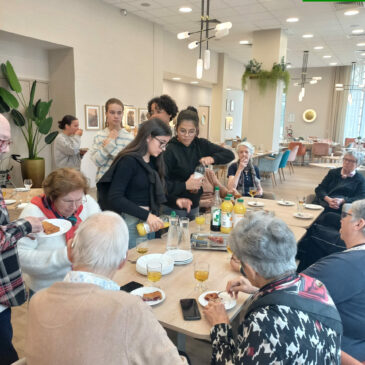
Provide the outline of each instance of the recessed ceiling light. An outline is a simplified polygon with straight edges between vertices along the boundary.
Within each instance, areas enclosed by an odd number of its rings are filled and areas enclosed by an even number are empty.
[[[171,79],[177,81],[180,80],[182,79],[179,77],[174,77]]]
[[[318,81],[314,79],[312,79],[311,81],[310,79],[310,84],[317,84]]]
[[[305,34],[301,36],[304,38],[313,38],[313,34]]]
[[[325,55],[322,57],[327,59],[333,57],[330,55]]]
[[[322,80],[322,77],[320,76],[316,76],[318,77],[312,77],[313,80]]]
[[[336,66],[337,64],[337,62],[333,62],[328,64],[331,66]]]
[[[192,81],[189,83],[194,84],[198,84],[200,82],[196,81]]]
[[[361,47],[365,46],[365,42],[360,42],[362,43],[357,43],[358,48],[359,47]]]
[[[233,89],[229,88],[226,88],[227,91],[231,91]]]
[[[239,44],[244,45],[246,45],[250,43],[248,40],[241,40],[240,42],[239,40]]]
[[[320,50],[324,48],[323,46],[315,46],[314,49],[316,50]]]
[[[353,9],[351,10],[346,11],[345,10],[344,15],[349,16],[357,15],[359,12],[359,10]]]
[[[365,56],[365,52],[364,52],[359,55],[364,56]]]
[[[192,11],[192,8],[188,7],[181,7],[180,6],[179,11],[183,13],[188,13]]]
[[[140,5],[144,7],[148,7],[152,4],[145,2],[140,4]]]
[[[353,31],[352,29],[352,34],[360,34],[364,32],[364,29],[354,29]]]
[[[299,20],[299,18],[295,17],[289,17],[291,18],[287,18],[286,21],[287,22],[292,23],[300,21]]]

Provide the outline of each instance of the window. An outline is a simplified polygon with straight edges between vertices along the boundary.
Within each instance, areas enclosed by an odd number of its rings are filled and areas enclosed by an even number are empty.
[[[357,64],[353,71],[354,75],[352,73],[351,78],[353,85],[363,85],[362,90],[355,90],[349,91],[349,99],[346,110],[346,117],[345,122],[344,137],[353,138],[360,136],[365,137],[365,99],[364,95],[365,73],[365,64]]]

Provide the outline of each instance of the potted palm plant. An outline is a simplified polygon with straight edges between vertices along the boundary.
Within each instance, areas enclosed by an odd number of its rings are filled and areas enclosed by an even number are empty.
[[[53,142],[59,132],[55,131],[50,133],[53,121],[49,114],[50,108],[52,104],[52,100],[44,101],[40,99],[35,102],[34,99],[37,81],[33,81],[30,93],[29,98],[25,98],[21,85],[10,61],[7,61],[6,64],[2,63],[1,68],[2,73],[10,89],[13,93],[4,88],[0,87],[0,113],[10,113],[11,119],[17,127],[19,127],[27,145],[28,153],[28,158],[21,158],[21,169],[23,179],[29,178],[32,179],[34,187],[40,187],[44,178],[45,172],[45,160],[38,155],[45,147]]]

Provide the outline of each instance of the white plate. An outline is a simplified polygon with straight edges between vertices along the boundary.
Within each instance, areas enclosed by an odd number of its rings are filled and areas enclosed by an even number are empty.
[[[321,210],[322,208],[322,206],[314,204],[304,204],[305,208],[313,210]]]
[[[175,261],[174,264],[175,265],[177,266],[184,265],[191,263],[193,260],[193,258],[190,259],[186,261]]]
[[[138,296],[143,297],[143,294],[152,292],[157,291],[161,292],[162,296],[162,299],[153,301],[145,301],[145,303],[151,306],[157,305],[165,300],[166,296],[164,292],[164,291],[159,288],[153,287],[140,287],[130,292],[130,294]]]
[[[219,294],[219,296],[224,304],[226,310],[229,310],[235,307],[236,305],[236,300],[230,296],[227,292],[223,292]],[[199,303],[204,307],[207,306],[208,303],[209,302],[204,299],[205,295],[212,293],[218,293],[218,291],[208,291],[201,294],[198,299]]]
[[[174,266],[174,262],[173,258],[165,254],[147,254],[149,255],[144,255],[138,258],[137,262],[136,263],[136,271],[143,275],[147,275],[147,263],[152,262],[161,262],[162,264],[162,275],[164,275],[168,274],[173,271]]]
[[[287,206],[294,206],[295,204],[294,202],[285,200],[280,200],[276,202],[280,205]]]
[[[26,192],[31,190],[24,187],[18,187],[20,188],[15,188],[15,191],[20,192]]]
[[[58,232],[57,232],[48,235],[43,232],[37,233],[37,235],[38,237],[47,238],[58,236],[64,234],[70,230],[72,226],[71,222],[67,220],[63,219],[45,219],[44,221],[48,222],[61,228],[60,229]]]
[[[27,203],[21,203],[15,208],[19,209],[23,209],[29,204]]]
[[[17,200],[9,199],[5,199],[4,201],[6,205],[10,205],[15,203],[16,201]]]
[[[313,215],[309,213],[301,212],[303,213],[296,212],[298,213],[294,213],[294,215],[296,218],[303,219],[312,219],[313,217]]]
[[[264,203],[263,202],[255,201],[251,202],[253,201],[249,201],[248,204],[249,206],[258,207],[263,207],[264,205]]]
[[[173,249],[175,250],[168,250],[164,253],[174,259],[175,264],[182,264],[191,262],[193,258],[193,254],[190,251],[178,249]]]

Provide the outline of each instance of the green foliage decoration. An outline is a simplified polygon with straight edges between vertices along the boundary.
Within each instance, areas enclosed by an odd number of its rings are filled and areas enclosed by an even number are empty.
[[[39,159],[38,155],[47,145],[52,143],[58,134],[58,131],[49,133],[52,127],[53,119],[48,116],[53,100],[46,102],[39,100],[34,104],[34,99],[36,88],[36,80],[32,84],[28,104],[26,103],[19,80],[10,61],[7,61],[6,64],[1,64],[0,68],[5,79],[10,89],[13,93],[4,88],[0,87],[0,113],[10,113],[12,120],[17,127],[19,127],[24,138],[28,149],[28,159]],[[45,143],[41,147],[41,141],[42,135],[45,135],[44,140]],[[17,109],[21,106],[24,110],[23,114]]]

